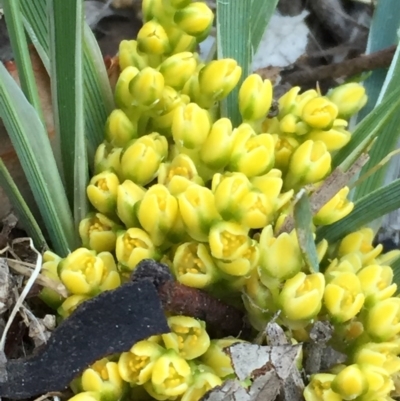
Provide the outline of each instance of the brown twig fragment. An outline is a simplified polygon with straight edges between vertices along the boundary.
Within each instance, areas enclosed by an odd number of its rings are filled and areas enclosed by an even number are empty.
[[[293,85],[300,86],[304,86],[308,84],[324,80],[329,78],[332,79],[343,77],[350,77],[365,72],[381,68],[385,68],[389,66],[393,58],[396,48],[395,44],[383,50],[367,55],[363,55],[341,62],[315,68],[289,73],[282,73],[282,80]]]

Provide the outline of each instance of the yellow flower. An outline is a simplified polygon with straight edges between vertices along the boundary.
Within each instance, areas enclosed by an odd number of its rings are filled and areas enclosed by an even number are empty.
[[[239,93],[239,109],[243,119],[247,121],[256,121],[266,116],[271,106],[273,94],[273,91],[271,81],[267,79],[263,80],[259,74],[251,74],[245,79],[240,88]]]
[[[68,317],[75,311],[78,306],[87,300],[91,298],[90,297],[86,295],[71,295],[58,307],[57,312],[60,317],[64,319]]]
[[[366,103],[368,99],[364,86],[358,83],[348,83],[339,86],[328,92],[327,96],[329,100],[335,104],[338,108],[339,113],[339,117],[347,119],[349,118],[363,108]]]
[[[119,373],[117,363],[109,361],[107,358],[103,358],[95,363],[83,372],[81,380],[82,387],[84,391],[92,391],[101,394],[101,397],[114,400],[119,400],[122,396],[124,389],[124,383]]]
[[[99,174],[102,172],[109,171],[115,173],[119,178],[120,174],[120,159],[122,148],[114,148],[107,144],[103,143],[97,149],[95,154],[94,161],[95,174]]]
[[[400,370],[400,359],[397,355],[399,350],[398,345],[392,342],[373,343],[371,342],[363,345],[356,351],[354,359],[357,363],[361,365],[373,365],[384,369],[389,375],[393,375]]]
[[[188,104],[177,107],[174,114],[171,128],[174,141],[181,146],[190,149],[196,149],[202,146],[206,140],[211,128],[210,116],[207,110],[201,108],[195,103],[190,103]]]
[[[43,253],[43,262],[41,272],[44,276],[49,278],[61,284],[57,271],[59,262],[62,260],[58,255],[48,250]],[[40,291],[39,298],[52,308],[56,309],[60,306],[64,299],[59,293],[52,289],[45,287]]]
[[[204,322],[188,316],[173,316],[168,318],[168,324],[171,330],[171,333],[163,334],[162,337],[164,344],[167,349],[172,349],[185,359],[190,360],[197,358],[206,352],[210,344],[210,338],[206,331]]]
[[[186,188],[186,190],[178,196],[179,211],[188,234],[196,241],[207,242],[210,227],[215,221],[219,219],[219,215],[215,207],[214,196],[210,189],[196,184],[192,184]]]
[[[162,354],[164,351],[163,347],[154,342],[146,340],[137,342],[128,352],[123,352],[120,356],[118,362],[118,368],[121,378],[125,381],[134,385],[142,385],[151,379],[151,377],[155,362]]]
[[[202,179],[198,174],[196,166],[192,159],[187,155],[183,154],[179,154],[173,158],[172,162],[161,164],[158,174],[158,183],[166,186],[172,195],[176,196],[185,191],[187,187],[194,183],[203,186],[204,183]]]
[[[369,388],[368,393],[364,396],[366,400],[372,400],[381,399],[381,397],[389,397],[390,393],[394,390],[394,384],[392,379],[386,371],[385,369],[372,365],[360,365],[361,368],[368,382]]]
[[[304,390],[303,394],[306,401],[341,401],[343,400],[341,396],[332,390],[331,385],[335,377],[335,374],[322,373],[318,373],[313,375],[309,383]]]
[[[268,225],[262,230],[260,238],[260,260],[259,269],[261,275],[266,275],[281,280],[285,280],[294,276],[299,272],[303,265],[303,260],[295,230],[290,233],[282,233],[276,239],[274,236],[272,225]]]
[[[310,127],[320,129],[328,129],[332,126],[334,121],[338,115],[338,110],[337,106],[325,97],[317,97],[308,101],[303,107],[301,116],[304,122],[306,122]]]
[[[136,184],[129,180],[125,180],[122,184],[119,185],[117,195],[117,215],[127,228],[135,227],[139,227],[139,222],[136,215],[136,211],[135,206],[144,196],[146,192],[144,188]]]
[[[213,124],[207,138],[203,144],[200,153],[201,160],[210,168],[218,170],[224,167],[228,164],[231,153],[233,143],[232,128],[232,122],[227,118],[222,118],[213,123]]]
[[[365,376],[360,368],[357,364],[353,364],[346,367],[338,373],[332,382],[331,385],[332,390],[339,394],[344,400],[352,400],[365,394],[368,390],[368,382]]]
[[[139,53],[137,46],[138,44],[136,40],[122,40],[119,45],[119,51],[118,55],[119,65],[122,73],[127,67],[134,67],[141,71],[144,68],[148,65],[147,55],[144,53]]]
[[[152,242],[155,246],[159,246],[163,244],[172,228],[179,212],[177,199],[171,195],[167,188],[161,184],[155,184],[150,187],[140,202],[137,212],[137,216],[140,223],[143,228],[150,236]]]
[[[172,7],[174,7],[176,9],[180,9],[185,7],[191,3],[191,0],[169,0],[170,3]]]
[[[134,100],[132,95],[130,91],[130,84],[134,77],[136,77],[139,72],[139,69],[133,66],[127,66],[120,74],[117,81],[115,88],[115,100],[117,107],[121,108],[129,108],[134,104]]]
[[[299,143],[296,138],[281,136],[283,135],[273,134],[275,145],[275,153],[274,151],[275,158],[275,162],[274,167],[282,171],[286,171],[289,164],[290,158],[295,150],[299,147]]]
[[[299,136],[301,136],[306,135],[309,131],[310,129],[308,125],[301,120],[299,116],[292,114],[288,114],[283,117],[280,121],[279,126],[280,131],[284,134],[295,134]]]
[[[233,337],[228,337],[222,339],[212,340],[208,349],[206,353],[200,356],[200,360],[206,365],[210,367],[220,378],[223,378],[234,373],[232,366],[230,357],[222,350],[234,344],[240,342],[244,341]]]
[[[250,125],[243,123],[233,132],[233,142],[232,151],[228,167],[229,171],[237,171],[243,173],[249,178],[265,174],[273,167],[275,147],[274,139],[272,135],[264,133],[256,135]]]
[[[318,182],[324,178],[330,171],[331,167],[331,156],[323,142],[319,141],[314,142],[310,140],[307,140],[298,147],[293,153],[290,159],[288,171],[285,181],[285,187],[291,189],[294,187]]]
[[[214,15],[212,11],[206,3],[198,2],[194,2],[189,4],[185,7],[180,9],[175,13],[174,17],[174,21],[180,29],[181,29],[187,34],[193,36],[198,36],[202,37],[208,33],[211,28],[214,19]]]
[[[383,341],[390,341],[395,336],[400,333],[400,298],[391,297],[376,303],[368,312],[365,324],[366,330],[373,340],[382,342]]]
[[[195,242],[187,242],[179,245],[174,254],[172,269],[178,281],[187,286],[197,288],[205,288],[216,280],[217,273],[217,269],[211,256],[209,248],[207,245]]]
[[[392,296],[397,291],[397,284],[392,283],[393,277],[393,269],[389,266],[381,266],[376,264],[372,264],[361,269],[357,275],[360,281],[362,290],[366,298],[366,305],[370,306],[376,303]]]
[[[335,276],[326,286],[324,296],[324,303],[328,311],[334,320],[340,322],[346,322],[358,314],[363,306],[365,298],[362,292],[360,282],[356,274],[349,272],[339,272],[331,274]]]
[[[344,218],[353,210],[354,206],[353,202],[348,201],[347,197],[349,193],[350,189],[346,186],[339,190],[340,191],[324,205],[318,212],[313,219],[314,224],[319,225],[327,225],[332,224]]]
[[[70,398],[69,399],[69,400],[76,401],[99,401],[101,400],[101,396],[100,393],[93,391],[86,391],[77,394]]]
[[[114,250],[116,241],[116,230],[120,229],[121,227],[101,213],[91,213],[79,223],[79,233],[83,246],[88,248],[97,252],[109,251],[110,252]]]
[[[115,213],[117,194],[119,182],[118,176],[113,173],[105,171],[92,177],[89,184],[87,188],[87,195],[90,202],[98,211],[104,214],[109,215],[114,215]]]
[[[157,359],[154,365],[152,372],[151,381],[155,391],[159,394],[171,397],[179,396],[185,393],[189,386],[192,379],[192,375],[190,367],[186,360],[180,356],[172,349],[170,349]]]
[[[281,119],[286,115],[292,112],[292,111],[295,107],[297,98],[301,88],[297,86],[293,87],[287,92],[278,99],[279,109],[279,119]]]
[[[303,272],[299,272],[293,277],[288,279],[284,284],[279,297],[280,304],[284,315],[291,320],[301,320],[310,319],[317,315],[321,308],[321,303],[324,292],[325,284],[325,280],[322,273],[316,273],[307,275]]]
[[[154,20],[146,21],[137,34],[138,50],[142,52],[146,53],[150,55],[162,55],[169,52],[170,48],[168,37],[164,29],[161,24]]]
[[[175,54],[188,51],[192,52],[196,50],[197,42],[195,37],[187,34],[182,30],[178,28],[174,23],[173,25],[165,26],[165,30],[168,36],[170,45],[170,53]]]
[[[232,91],[239,81],[242,71],[240,66],[238,66],[236,61],[232,59],[222,59],[209,62],[199,73],[199,79],[200,91],[203,95],[207,96],[215,101],[219,101],[226,97]]]
[[[317,129],[313,130],[307,134],[306,139],[316,141],[320,141],[324,142],[329,152],[333,152],[342,148],[350,141],[351,137],[351,133],[345,129],[347,127],[347,123],[345,120],[335,119],[332,128],[328,130],[323,130]]]
[[[194,373],[193,383],[184,394],[181,399],[181,401],[187,401],[200,400],[203,396],[206,393],[215,387],[221,385],[222,381],[211,369],[202,365],[197,367],[195,375]]]
[[[197,61],[193,53],[189,52],[182,52],[173,55],[164,60],[159,67],[159,70],[164,77],[165,81],[165,85],[169,85],[175,89],[180,90],[182,89],[188,79],[195,73],[197,66]]]
[[[104,265],[104,269],[102,279],[99,287],[101,291],[113,290],[121,285],[121,280],[113,255],[109,252],[102,252],[97,255],[98,258],[102,260]]]
[[[136,267],[138,263],[144,259],[152,259],[157,258],[158,255],[149,235],[144,231],[138,228],[130,228],[126,231],[120,232],[117,238],[116,247],[116,256],[122,270],[132,271]]]
[[[129,83],[129,90],[132,97],[133,101],[132,105],[137,106],[145,107],[149,108],[154,106],[158,102],[162,95],[164,87],[164,78],[162,74],[158,71],[150,67],[146,67],[138,73]]]
[[[349,234],[343,238],[340,244],[338,251],[338,256],[341,257],[346,255],[350,253],[358,253],[362,260],[364,266],[371,264],[374,259],[379,256],[383,249],[383,245],[381,243],[374,248],[372,244],[374,236],[373,230],[369,228],[364,228],[357,231]]]
[[[122,110],[116,109],[111,113],[106,122],[105,133],[105,139],[109,142],[114,146],[121,147],[125,146],[129,141],[137,137],[137,125],[132,123],[127,116]]]
[[[96,253],[85,248],[78,248],[61,261],[58,267],[59,276],[61,280],[71,294],[82,295],[94,295],[98,293],[99,289],[105,270],[104,264],[102,260],[96,256]]]
[[[139,185],[145,185],[152,181],[156,176],[160,165],[167,155],[168,149],[168,144],[166,138],[156,133],[152,133],[144,136],[136,140],[129,146],[124,151],[121,158],[121,171],[125,179],[129,179]]]

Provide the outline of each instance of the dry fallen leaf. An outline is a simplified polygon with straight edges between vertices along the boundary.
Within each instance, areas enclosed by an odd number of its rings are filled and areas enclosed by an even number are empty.
[[[0,315],[7,311],[11,305],[12,300],[11,295],[12,282],[7,262],[5,258],[0,258]]]

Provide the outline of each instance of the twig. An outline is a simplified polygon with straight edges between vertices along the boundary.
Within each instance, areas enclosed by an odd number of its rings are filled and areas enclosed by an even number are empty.
[[[291,84],[301,86],[330,78],[336,78],[353,76],[365,72],[381,68],[385,68],[389,66],[393,58],[396,48],[395,44],[383,50],[367,55],[362,55],[358,57],[338,63],[318,67],[313,69],[309,69],[301,71],[282,73],[282,80]]]

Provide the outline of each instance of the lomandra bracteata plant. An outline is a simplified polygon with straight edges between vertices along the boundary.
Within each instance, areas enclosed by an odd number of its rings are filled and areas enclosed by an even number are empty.
[[[301,93],[296,86],[279,99],[279,115],[268,117],[273,97],[272,83],[253,73],[240,86],[238,100],[242,123],[235,128],[228,118],[219,118],[219,103],[238,85],[242,70],[232,58],[204,63],[195,52],[197,44],[207,37],[213,21],[213,13],[205,3],[182,0],[143,0],[144,24],[136,40],[121,42],[119,57],[121,73],[115,89],[116,109],[110,114],[105,129],[105,139],[95,154],[95,173],[86,191],[95,211],[82,221],[79,230],[83,246],[62,259],[50,252],[45,253],[44,272],[64,284],[71,296],[63,300],[47,288],[41,297],[55,307],[62,318],[67,318],[78,305],[104,291],[114,289],[126,280],[141,260],[151,258],[167,264],[179,282],[242,303],[254,328],[260,331],[279,310],[278,323],[285,328],[290,340],[300,342],[308,340],[311,324],[317,320],[329,320],[335,328],[332,341],[334,347],[348,356],[346,364],[311,376],[304,392],[306,401],[391,400],[400,370],[400,299],[397,295],[390,263],[397,254],[382,254],[382,245],[372,246],[373,232],[367,228],[349,234],[335,244],[322,240],[316,244],[321,273],[311,271],[303,258],[295,230],[280,232],[286,217],[291,214],[296,194],[303,188],[310,191],[319,187],[330,172],[332,156],[352,139],[347,129],[348,119],[362,108],[366,101],[364,89],[357,83],[343,84],[323,97],[316,89]],[[122,398],[197,401],[208,391],[234,375],[229,358],[221,349],[241,340],[234,338],[210,339],[204,322],[188,316],[168,316],[171,333],[138,342],[127,352],[97,361],[73,383],[74,401],[118,401]],[[313,217],[314,228],[334,223],[350,213],[354,205],[346,199],[350,188],[344,187]]]

